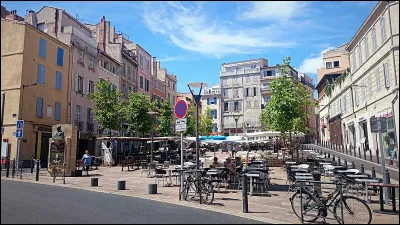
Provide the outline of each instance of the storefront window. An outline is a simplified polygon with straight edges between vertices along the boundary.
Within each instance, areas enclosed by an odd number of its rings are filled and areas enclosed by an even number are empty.
[[[395,133],[394,121],[393,116],[389,117],[388,116],[387,123],[387,132],[382,134],[383,138],[383,148],[385,153],[385,157],[391,159],[397,159],[397,148],[395,138],[396,134]]]

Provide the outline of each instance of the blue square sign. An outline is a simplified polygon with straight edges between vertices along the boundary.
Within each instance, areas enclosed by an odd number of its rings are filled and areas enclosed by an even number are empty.
[[[24,125],[24,120],[18,120],[16,124],[16,128],[19,129],[23,129]]]
[[[17,129],[16,133],[16,137],[18,138],[22,138],[23,136],[23,130],[21,129]]]

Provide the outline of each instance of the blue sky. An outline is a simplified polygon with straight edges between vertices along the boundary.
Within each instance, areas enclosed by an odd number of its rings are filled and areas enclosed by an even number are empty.
[[[377,1],[358,2],[354,1],[316,2],[188,2],[130,2],[126,1],[118,2],[84,2],[40,1],[18,2],[2,1],[2,5],[9,10],[16,9],[19,16],[24,16],[29,9],[37,11],[46,5],[62,8],[82,22],[96,24],[104,16],[116,27],[116,31],[120,31],[127,35],[131,41],[138,43],[161,62],[161,66],[178,76],[178,91],[188,92],[187,83],[201,81],[213,85],[219,83],[219,73],[222,63],[250,59],[267,58],[270,66],[281,62],[285,56],[291,56],[292,60],[291,65],[299,71],[309,74],[316,81],[316,71],[322,64],[321,53],[329,49],[337,47],[349,41],[377,3]]]

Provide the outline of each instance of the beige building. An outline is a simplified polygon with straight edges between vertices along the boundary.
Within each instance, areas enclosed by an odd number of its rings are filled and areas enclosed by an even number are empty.
[[[72,51],[69,46],[41,31],[28,23],[2,19],[1,22],[1,91],[5,93],[4,130],[3,141],[8,142],[8,155],[12,159],[17,157],[17,139],[13,134],[16,130],[16,121],[21,119],[25,121],[21,150],[21,159],[29,162],[32,156],[41,160],[42,167],[47,167],[48,154],[49,148],[49,139],[52,135],[52,126],[56,124],[65,124],[69,122],[70,106],[70,93],[72,82],[71,75]],[[32,13],[29,13],[26,19],[29,20]]]
[[[351,72],[340,85],[336,85],[331,97],[327,97],[321,103],[328,106],[329,116],[330,120],[340,119],[343,138],[343,143],[366,151],[371,150],[374,156],[379,146],[379,141],[376,133],[371,132],[370,121],[371,117],[387,117],[387,123],[388,131],[383,134],[383,151],[386,157],[398,158],[399,130],[398,132],[399,116],[399,100],[398,96],[399,90],[399,2],[395,1],[380,1],[361,26],[348,44],[346,48],[350,55],[350,64]],[[393,154],[397,148],[397,153]]]
[[[221,135],[222,122],[221,121],[221,92],[220,86],[219,84],[203,90],[202,97],[201,101],[203,106],[201,112],[203,114],[205,114],[207,109],[210,109],[213,116],[213,134],[218,135],[216,134]]]

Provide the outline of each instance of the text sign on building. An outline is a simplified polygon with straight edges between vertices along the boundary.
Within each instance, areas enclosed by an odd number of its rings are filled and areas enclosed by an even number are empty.
[[[379,131],[379,130],[383,133],[387,132],[387,118],[385,117],[371,117],[370,120],[371,132],[374,133],[378,133]]]
[[[177,101],[175,105],[174,110],[175,115],[178,119],[182,119],[186,117],[188,109],[188,106],[186,101],[182,99],[181,99]]]
[[[16,124],[16,131],[15,136],[18,138],[22,138],[23,136],[23,130],[24,124],[24,120],[18,120]]]

